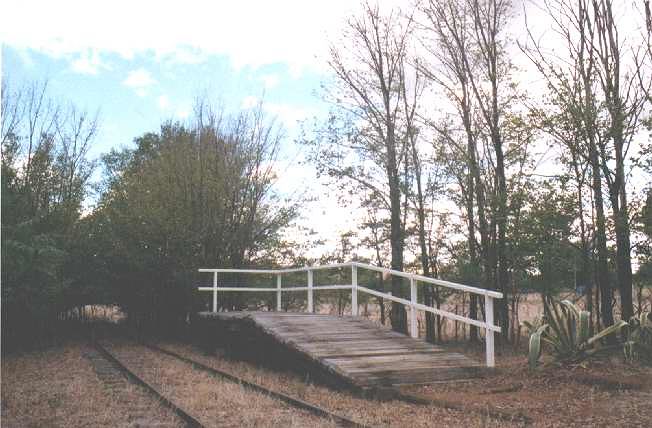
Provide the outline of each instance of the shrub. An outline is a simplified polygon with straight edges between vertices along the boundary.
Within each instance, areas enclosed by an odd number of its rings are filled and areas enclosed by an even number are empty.
[[[652,312],[643,312],[637,317],[630,317],[627,338],[624,347],[625,358],[631,362],[637,360],[650,364],[652,361]]]
[[[523,324],[530,330],[529,351],[528,361],[530,368],[534,368],[539,360],[542,348],[542,342],[549,345],[556,360],[567,363],[581,361],[593,355],[597,352],[606,348],[601,345],[601,339],[620,331],[628,323],[622,320],[613,325],[606,328],[592,336],[589,335],[590,312],[581,310],[569,300],[560,301],[547,297],[544,301],[545,314],[542,318],[541,325],[534,325],[527,322]]]

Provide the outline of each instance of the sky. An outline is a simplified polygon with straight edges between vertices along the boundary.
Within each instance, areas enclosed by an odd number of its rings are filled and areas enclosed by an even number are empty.
[[[56,99],[99,114],[101,129],[89,156],[96,158],[113,148],[133,146],[133,138],[157,129],[167,119],[184,120],[190,116],[195,98],[203,96],[231,111],[255,106],[262,98],[264,109],[284,125],[286,133],[278,164],[280,178],[276,188],[285,195],[305,195],[316,199],[302,206],[300,225],[316,229],[320,237],[329,240],[331,249],[339,234],[356,227],[354,208],[338,206],[335,193],[318,180],[309,166],[300,165],[304,148],[296,143],[301,121],[324,118],[330,106],[323,99],[319,87],[330,78],[327,62],[329,42],[338,39],[347,18],[357,11],[360,2],[353,0],[239,0],[207,1],[187,0],[183,2],[118,0],[101,2],[72,0],[42,1],[3,1],[0,30],[2,74],[14,84],[47,79],[50,94]],[[531,0],[521,5],[528,5],[529,22],[544,36],[548,26]],[[525,63],[521,65],[521,83],[530,90],[538,76]],[[511,33],[524,35],[522,10],[518,8]],[[398,0],[384,0],[381,5],[406,4]],[[312,256],[319,256],[323,249],[316,249]],[[633,13],[620,19],[635,19]]]
[[[356,3],[344,0],[310,1],[172,1],[22,1],[3,2],[0,35],[2,43],[2,72],[13,86],[36,80],[48,80],[50,95],[60,102],[69,102],[92,113],[99,112],[100,132],[89,154],[93,159],[113,148],[133,146],[133,139],[146,132],[158,130],[161,122],[170,119],[184,120],[191,115],[194,100],[201,95],[231,111],[255,106],[262,98],[264,109],[284,126],[286,136],[279,159],[280,179],[277,188],[286,195],[316,195],[325,193],[310,169],[299,165],[303,149],[294,142],[298,135],[301,121],[324,117],[329,108],[320,94],[320,85],[329,77],[326,59],[329,41],[335,37]],[[337,203],[322,197],[305,207],[302,213],[305,225],[315,225],[322,235],[329,237],[349,228],[345,209],[338,215],[333,215]]]
[[[297,121],[323,112],[324,106],[316,92],[327,71],[324,59],[328,44],[328,31],[338,26],[349,10],[346,1],[322,2],[288,1],[276,2],[250,1],[206,2],[188,1],[181,4],[177,2],[118,1],[106,2],[71,1],[44,2],[22,1],[4,4],[1,30],[3,71],[12,80],[48,79],[52,93],[91,111],[100,109],[104,132],[94,151],[104,151],[120,141],[127,143],[140,133],[157,128],[162,119],[188,117],[196,96],[205,95],[231,109],[250,106],[263,96],[267,109],[293,131]]]

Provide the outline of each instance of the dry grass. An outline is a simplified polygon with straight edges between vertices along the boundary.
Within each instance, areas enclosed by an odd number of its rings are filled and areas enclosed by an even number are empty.
[[[414,405],[396,401],[379,402],[361,398],[349,393],[307,383],[292,373],[278,373],[247,363],[225,359],[218,356],[208,356],[190,346],[167,343],[160,346],[218,369],[224,370],[254,382],[301,398],[370,425],[409,426],[518,426],[523,424],[521,416],[529,418],[532,426],[587,426],[608,426],[619,427],[648,426],[652,416],[652,372],[649,368],[624,366],[617,360],[595,362],[587,368],[579,367],[564,369],[553,367],[533,373],[527,370],[525,357],[521,355],[502,358],[498,369],[489,377],[468,382],[441,384],[434,386],[403,388],[404,392],[436,401],[437,405]],[[608,385],[615,379],[624,380],[626,384],[616,387]],[[497,413],[504,415],[500,420],[486,415]]]
[[[519,324],[525,321],[531,322],[540,317],[543,312],[543,305],[540,293],[521,293],[519,300],[517,318]],[[463,340],[468,337],[468,325],[442,317],[442,340]],[[468,317],[469,304],[468,294],[460,293],[454,293],[441,303],[441,309]],[[376,303],[375,298],[371,298],[360,305],[359,314],[380,326],[380,306]],[[644,310],[652,310],[652,288],[643,288],[641,292],[640,301],[637,288],[634,292],[634,300],[635,308],[640,307]],[[556,296],[560,299],[568,299],[576,303],[583,308],[586,308],[586,297],[581,296],[572,291],[565,291]],[[316,305],[316,312],[327,314],[338,314],[337,305],[326,301]],[[423,337],[425,332],[425,312],[418,310],[417,315],[420,336]],[[620,317],[618,303],[614,307],[614,316]],[[345,315],[352,312],[349,304],[342,310]],[[391,306],[389,302],[386,302],[386,314],[388,314]],[[525,336],[526,332],[522,330],[521,334]],[[615,298],[618,301],[617,292]]]
[[[532,372],[527,369],[524,357],[505,358],[501,365],[492,376],[469,383],[407,388],[403,390],[433,400],[469,401],[480,407],[490,407],[514,414],[524,414],[532,420],[532,426],[586,426],[639,427],[649,426],[652,419],[652,372],[651,368],[625,366],[619,359],[593,361],[585,366],[559,367],[551,365],[544,369]]]
[[[488,413],[498,410],[505,414],[524,414],[532,420],[532,426],[649,426],[652,415],[652,369],[625,367],[615,361],[597,361],[587,368],[577,367],[568,369],[550,368],[532,373],[527,370],[523,356],[502,357],[499,361],[500,366],[491,377],[471,382],[407,388],[405,392],[437,401],[440,405],[418,405],[395,401],[379,402],[306,382],[296,375],[268,370],[252,364],[205,355],[191,346],[167,343],[160,346],[270,388],[296,396],[340,414],[370,425],[406,427],[449,426],[479,427],[484,426],[519,426],[521,422],[487,417]],[[8,356],[2,360],[2,427],[40,426],[131,426],[127,406],[136,402],[149,403],[152,411],[165,421],[167,409],[163,409],[139,388],[132,386],[118,394],[111,391],[99,382],[88,360],[82,356],[85,346],[73,344],[44,351]],[[112,350],[132,369],[187,411],[209,426],[257,426],[310,427],[333,426],[330,422],[258,393],[249,391],[236,384],[214,378],[170,357],[126,343],[115,342]],[[443,408],[446,403],[460,405],[458,409]],[[625,380],[622,385],[614,386],[613,380]]]
[[[235,383],[215,378],[203,372],[193,369],[187,364],[170,357],[127,342],[114,341],[107,346],[114,355],[133,371],[207,426],[258,427],[334,427],[333,423],[304,411],[289,407],[284,403],[259,393],[250,391]]]
[[[470,412],[434,406],[415,405],[399,401],[380,401],[362,398],[346,391],[338,391],[318,385],[307,383],[299,377],[291,373],[281,373],[256,366],[245,362],[235,361],[213,356],[208,356],[188,345],[166,343],[160,346],[212,367],[232,373],[247,380],[257,383],[271,389],[293,395],[337,413],[372,426],[419,427],[444,426],[483,427],[498,426],[502,427],[517,426],[518,424],[503,420],[497,420],[488,416],[485,411]]]
[[[137,402],[148,408],[148,413],[157,420],[169,420],[176,417],[137,387],[127,383],[126,388],[119,391],[112,391],[100,382],[92,368],[90,361],[83,356],[85,345],[70,344],[45,351],[6,356],[2,360],[2,427],[21,427],[42,426],[65,427],[132,426],[129,413],[124,408]]]

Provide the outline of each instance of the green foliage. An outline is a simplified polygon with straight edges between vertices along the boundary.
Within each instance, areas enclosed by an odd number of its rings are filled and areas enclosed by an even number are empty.
[[[279,148],[280,130],[262,114],[262,107],[230,118],[213,112],[204,103],[197,106],[196,127],[166,122],[158,133],[149,133],[137,138],[135,148],[112,152],[104,157],[105,174],[99,187],[100,197],[95,211],[83,215],[83,204],[88,194],[90,176],[95,165],[86,158],[97,129],[96,120],[72,107],[64,108],[48,99],[45,83],[14,90],[2,82],[2,335],[4,345],[49,337],[57,326],[55,321],[71,308],[89,304],[119,303],[136,325],[150,324],[164,330],[186,319],[187,311],[203,306],[194,289],[198,282],[197,268],[204,266],[242,266],[270,260],[270,250],[280,241],[279,232],[295,215],[294,206],[279,199],[272,189],[275,178],[274,161]],[[225,307],[242,307],[246,302],[237,297],[220,302]]]
[[[573,287],[574,270],[578,251],[573,242],[573,223],[576,217],[573,202],[573,195],[566,190],[566,185],[547,181],[527,190],[527,195],[524,196],[526,208],[522,212],[518,231],[513,231],[512,255],[514,262],[514,275],[522,281],[526,287],[544,294],[553,294],[564,288]]]
[[[534,368],[537,364],[541,354],[541,337],[542,335],[548,327],[548,325],[542,325],[530,336],[529,345],[529,350],[528,363],[530,368]]]
[[[73,237],[82,209],[82,203],[87,193],[88,180],[94,165],[85,158],[96,131],[96,121],[72,107],[64,108],[48,100],[46,84],[35,84],[18,89],[9,87],[3,79],[2,96],[2,189],[2,330],[3,344],[10,346],[31,343],[51,336],[58,315],[82,300],[76,297],[70,278],[66,273],[66,267],[71,261],[71,249],[75,244]]]
[[[645,202],[638,213],[635,217],[636,222],[634,223],[633,227],[640,235],[643,238],[639,243],[637,250],[639,262],[639,267],[634,277],[637,286],[641,288],[652,286],[652,188],[647,190]]]
[[[593,355],[602,349],[601,340],[620,331],[628,323],[622,320],[613,325],[606,328],[591,337],[589,328],[590,312],[581,310],[569,300],[559,301],[548,297],[544,301],[545,312],[542,321],[543,325],[539,326],[533,332],[534,326],[530,324],[524,323],[531,331],[528,361],[530,368],[536,367],[541,353],[541,342],[548,344],[556,360],[564,363],[581,361]]]
[[[279,240],[279,232],[294,216],[294,206],[283,203],[271,189],[276,176],[273,167],[280,137],[278,129],[262,115],[260,110],[242,113],[230,119],[207,114],[207,106],[199,105],[196,120],[199,126],[192,128],[179,123],[165,123],[159,133],[148,133],[135,140],[136,148],[132,150],[114,151],[105,157],[105,188],[98,208],[88,220],[93,239],[102,244],[92,248],[99,261],[97,278],[109,277],[107,286],[133,323],[163,330],[180,325],[190,311],[201,309],[208,300],[207,293],[198,298],[194,288],[201,281],[211,280],[208,276],[198,276],[197,269],[201,267],[242,267],[269,260],[268,254]],[[230,294],[218,303],[224,308],[241,308],[247,303],[242,296]],[[243,280],[225,275],[218,280],[225,284]]]
[[[624,346],[624,351],[626,359],[631,362],[637,360],[650,364],[652,363],[652,312],[643,312],[638,316],[631,317],[629,321],[627,339]]]

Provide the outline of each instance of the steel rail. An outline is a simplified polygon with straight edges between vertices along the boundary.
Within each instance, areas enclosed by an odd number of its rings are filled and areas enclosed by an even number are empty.
[[[195,368],[207,372],[213,376],[223,378],[239,384],[248,389],[262,393],[291,405],[297,408],[308,411],[314,415],[330,419],[342,426],[347,427],[364,428],[368,426],[337,414],[331,412],[323,408],[283,393],[269,389],[258,384],[243,379],[230,373],[210,367],[199,362],[163,348],[147,343],[141,342],[141,345],[145,347],[172,357],[191,365]]]
[[[103,357],[110,361],[118,370],[126,376],[129,381],[142,387],[164,405],[174,412],[185,423],[187,427],[198,428],[204,428],[204,426],[196,419],[176,404],[167,398],[156,389],[134,373],[129,369],[98,342],[94,340],[93,345]]]

